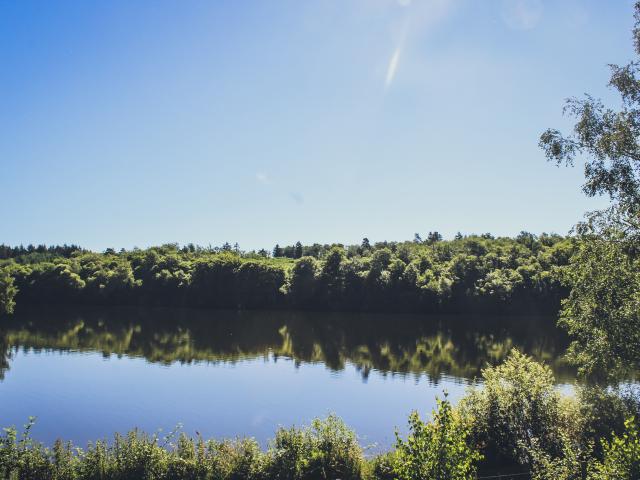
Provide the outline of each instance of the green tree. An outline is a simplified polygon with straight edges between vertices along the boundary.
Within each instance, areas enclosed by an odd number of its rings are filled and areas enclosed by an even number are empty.
[[[577,339],[571,350],[586,374],[598,367],[634,366],[640,364],[640,336],[637,332],[640,322],[638,306],[640,295],[637,259],[640,233],[640,1],[635,4],[635,25],[633,32],[636,58],[624,66],[612,65],[609,85],[620,94],[621,105],[619,109],[608,108],[599,100],[589,96],[568,99],[563,110],[576,120],[572,133],[566,136],[554,129],[547,130],[540,136],[540,144],[549,159],[560,164],[574,165],[576,158],[585,159],[584,167],[585,181],[583,189],[588,196],[608,195],[612,203],[606,210],[589,214],[586,221],[578,225],[577,229],[582,245],[570,268],[569,276],[573,290],[563,309],[562,322]]]
[[[391,261],[392,257],[392,252],[387,248],[383,248],[375,251],[372,256],[370,266],[370,271],[374,277],[379,276],[382,271],[386,269]]]
[[[253,260],[249,260],[242,263],[235,272],[237,305],[246,308],[268,307],[276,305],[282,297],[282,288],[285,282],[285,271],[280,267]]]
[[[315,297],[316,281],[316,277],[318,270],[317,261],[312,257],[302,257],[296,261],[291,271],[289,294],[294,305],[301,307],[310,307]]]
[[[320,284],[324,291],[323,292],[328,306],[334,308],[340,305],[343,299],[344,285],[343,264],[345,260],[345,255],[344,248],[340,246],[334,246],[328,253],[325,259],[320,275]]]
[[[623,371],[632,371],[640,368],[640,258],[629,252],[629,245],[619,236],[620,242],[613,237],[592,236],[581,243],[566,275],[572,287],[569,297],[563,302],[560,323],[565,326],[574,339],[569,349],[570,356],[579,365],[583,374],[614,374]]]
[[[443,237],[440,233],[436,231],[432,232],[430,231],[428,234],[427,239],[427,243],[432,244],[442,241]]]
[[[476,463],[482,456],[468,445],[469,429],[452,407],[445,391],[445,400],[437,399],[437,410],[433,410],[433,420],[429,423],[424,423],[415,411],[410,414],[409,419],[410,433],[406,441],[396,432],[396,442],[397,456],[395,460],[395,471],[399,480],[463,480],[475,478],[476,468]]]
[[[18,290],[14,284],[14,280],[7,270],[0,270],[0,315],[13,313],[15,305],[15,301],[14,299],[18,291]]]
[[[551,237],[537,243],[536,253],[510,238],[488,239],[473,236],[454,241],[441,241],[433,244],[406,242],[379,242],[364,249],[360,244],[348,246],[315,244],[302,248],[304,255],[315,257],[315,264],[310,259],[295,267],[301,245],[275,249],[276,258],[270,258],[265,251],[245,252],[190,245],[180,248],[174,244],[108,254],[83,251],[71,246],[55,249],[0,246],[0,254],[9,257],[2,260],[0,270],[10,266],[15,285],[20,291],[17,301],[28,305],[60,303],[68,304],[205,306],[231,308],[241,305],[254,308],[274,306],[273,287],[269,285],[274,279],[265,266],[275,266],[284,272],[288,282],[282,292],[292,301],[280,303],[280,293],[276,294],[278,304],[329,309],[415,311],[471,311],[482,305],[494,309],[524,309],[520,299],[526,297],[555,312],[566,288],[560,286],[556,267],[566,264],[573,251],[575,242]],[[254,263],[241,270],[240,266],[250,260]],[[266,293],[252,295],[251,288]],[[264,265],[265,269],[257,268],[255,262]],[[305,270],[312,262],[315,268]]]

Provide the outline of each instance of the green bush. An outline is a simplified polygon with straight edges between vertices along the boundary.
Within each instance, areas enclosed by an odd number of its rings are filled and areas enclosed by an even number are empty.
[[[15,428],[4,428],[4,435],[0,437],[0,478],[12,480],[34,480],[54,478],[54,464],[51,452],[40,444],[31,440],[30,433],[34,421],[33,417],[25,427],[24,431],[19,438]]]
[[[590,463],[592,460],[592,444],[584,445],[574,438],[567,436],[563,436],[563,442],[561,456],[552,456],[537,446],[535,440],[533,446],[529,452],[532,462],[531,466],[533,471],[532,480],[586,480]]]
[[[363,459],[362,450],[357,441],[355,433],[351,430],[336,416],[331,415],[324,420],[314,420],[310,427],[283,429],[279,429],[268,453],[268,465],[269,478],[292,480],[304,479],[313,480],[327,480],[332,479],[353,480],[361,478]]]
[[[640,476],[640,431],[633,417],[625,420],[624,431],[619,435],[614,434],[611,440],[602,440],[603,459],[599,460],[590,452],[574,445],[565,447],[562,457],[554,459],[544,456],[540,458],[534,469],[533,480],[637,480]]]
[[[594,480],[608,480],[612,479],[621,480],[634,480],[640,478],[640,430],[634,419],[630,418],[625,423],[625,430],[623,434],[619,436],[615,435],[610,442],[603,442],[604,456],[603,462],[596,462],[590,476]]]
[[[397,451],[394,450],[375,456],[366,462],[366,473],[363,477],[375,480],[397,480],[397,476],[396,472],[398,457]]]
[[[553,456],[560,455],[562,448],[561,429],[566,422],[562,412],[560,395],[554,387],[554,379],[550,368],[537,362],[514,349],[502,365],[484,369],[482,373],[484,382],[482,388],[473,388],[462,401],[460,406],[465,416],[473,423],[471,432],[475,443],[485,451],[489,461],[499,465],[508,462],[526,465],[530,465],[533,460],[531,453],[535,447]]]
[[[580,385],[576,387],[577,408],[576,423],[576,434],[580,435],[583,444],[591,442],[594,446],[594,452],[597,457],[601,458],[603,454],[603,444],[611,439],[612,435],[621,435],[625,430],[625,421],[629,418],[640,414],[640,406],[639,399],[634,396],[632,392],[613,389],[605,389],[598,386]]]
[[[397,441],[396,445],[397,453],[394,469],[399,479],[404,480],[429,479],[438,480],[467,480],[475,477],[476,469],[475,464],[482,456],[467,444],[470,429],[453,409],[445,394],[445,400],[438,400],[438,408],[433,413],[433,419],[431,423],[423,423],[416,411],[409,416],[409,423],[411,432],[406,441],[396,433]]]

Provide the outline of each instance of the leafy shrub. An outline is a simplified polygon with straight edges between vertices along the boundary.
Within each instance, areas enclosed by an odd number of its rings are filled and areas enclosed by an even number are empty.
[[[475,463],[481,458],[480,454],[468,446],[467,441],[469,434],[469,428],[455,412],[445,394],[445,400],[438,400],[438,408],[433,413],[433,422],[424,424],[415,410],[409,417],[409,422],[411,433],[405,442],[397,433],[397,457],[394,468],[397,475],[401,480],[430,479],[439,480],[464,480],[474,478],[476,470]]]
[[[489,458],[496,463],[511,462],[525,464],[532,464],[531,453],[535,447],[554,456],[558,456],[562,450],[561,427],[565,422],[562,414],[560,394],[555,389],[553,375],[549,367],[538,363],[514,349],[502,365],[486,368],[482,372],[484,387],[472,389],[469,394],[461,403],[461,408],[472,423],[472,435],[475,442],[495,458]]]
[[[561,457],[551,459],[547,454],[539,455],[534,466],[533,480],[635,480],[640,478],[640,431],[633,417],[625,421],[624,430],[621,435],[614,435],[610,441],[602,440],[603,457],[601,461],[595,458],[590,451],[583,449],[579,446],[566,444]]]
[[[279,429],[268,453],[269,459],[269,465],[268,469],[270,478],[291,480],[306,479],[311,480],[332,479],[355,480],[360,478],[363,464],[363,455],[354,432],[348,428],[338,417],[331,415],[324,420],[314,420],[310,427],[301,428]]]
[[[585,480],[587,477],[587,473],[592,457],[591,443],[586,446],[569,436],[563,436],[563,442],[561,456],[552,456],[537,446],[535,440],[533,446],[529,452],[532,460],[533,480]]]
[[[230,441],[228,440],[220,442],[212,441],[208,442],[208,450],[211,456],[212,472],[212,477],[227,480],[249,480],[262,478],[265,465],[266,459],[257,442],[253,439],[238,439]]]
[[[367,470],[365,477],[377,480],[397,480],[397,475],[396,473],[398,457],[397,451],[392,451],[375,456],[366,463]]]
[[[640,478],[640,430],[634,419],[630,418],[625,423],[625,432],[620,436],[614,436],[610,442],[603,442],[604,454],[604,460],[601,462],[596,462],[593,470],[590,476],[593,480],[608,480],[612,479],[629,480]]]
[[[0,437],[0,478],[27,480],[33,479],[34,480],[53,478],[54,470],[54,466],[51,461],[51,455],[50,451],[37,442],[33,441],[30,436],[30,432],[35,420],[31,418],[25,428],[21,436],[19,438],[15,428],[8,428],[4,429],[4,435]]]
[[[606,389],[596,386],[583,385],[577,387],[577,405],[578,409],[576,423],[577,434],[581,435],[583,444],[590,442],[594,445],[596,456],[601,457],[603,453],[602,447],[605,442],[610,440],[612,436],[622,434],[625,429],[625,421],[629,418],[640,414],[640,399],[631,391],[612,389]]]

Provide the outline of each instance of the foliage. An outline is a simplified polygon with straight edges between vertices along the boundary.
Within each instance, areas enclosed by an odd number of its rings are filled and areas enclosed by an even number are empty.
[[[327,480],[339,478],[346,480],[355,480],[361,477],[361,473],[363,461],[362,451],[357,441],[356,434],[345,425],[337,416],[331,415],[325,421],[315,419],[310,427],[302,428],[279,429],[268,453],[269,460],[268,471],[271,478],[291,480]]]
[[[0,269],[0,315],[13,313],[15,305],[15,301],[14,299],[18,291],[18,290],[14,284],[14,280],[8,271]]]
[[[609,84],[620,96],[622,106],[618,109],[608,108],[600,101],[590,96],[569,99],[563,109],[576,120],[572,134],[565,136],[555,129],[549,129],[541,135],[540,144],[549,159],[558,163],[574,164],[576,158],[585,159],[584,172],[586,181],[582,188],[588,196],[607,195],[611,201],[611,206],[605,210],[588,214],[586,221],[578,225],[576,230],[580,239],[580,249],[571,264],[569,275],[572,291],[569,299],[563,307],[562,322],[576,339],[571,351],[572,357],[581,367],[582,374],[605,373],[611,375],[622,369],[636,369],[640,363],[640,342],[638,310],[640,291],[638,260],[638,243],[640,233],[640,1],[635,6],[635,26],[633,32],[636,58],[624,66],[612,65]]]
[[[612,435],[621,435],[625,429],[625,422],[631,417],[637,417],[640,413],[640,398],[637,391],[633,389],[623,389],[618,387],[602,388],[596,385],[578,385],[576,389],[577,410],[574,424],[576,430],[573,437],[578,438],[584,449],[592,449],[594,454],[599,457],[603,455],[602,446]]]
[[[567,292],[562,283],[561,271],[567,264],[574,248],[573,240],[555,235],[535,235],[525,232],[514,239],[472,235],[445,242],[433,233],[426,242],[383,242],[350,246],[292,246],[292,256],[267,257],[266,252],[243,252],[232,248],[208,249],[192,246],[165,245],[144,250],[92,252],[76,250],[67,256],[57,255],[55,248],[44,256],[36,251],[0,261],[0,268],[10,272],[19,290],[16,300],[18,306],[59,304],[185,306],[228,308],[292,308],[322,310],[429,312],[529,312],[533,309],[555,312]]]
[[[398,480],[396,472],[396,467],[398,456],[397,451],[393,450],[379,455],[377,455],[370,459],[365,465],[366,469],[365,478],[368,478],[378,480]]]
[[[475,443],[482,446],[489,460],[497,464],[508,463],[528,465],[533,463],[531,452],[535,449],[540,450],[554,457],[559,455],[562,449],[561,428],[564,422],[559,393],[555,390],[553,374],[550,369],[514,349],[504,363],[498,366],[485,368],[482,373],[483,381],[483,388],[473,388],[461,404],[463,414],[473,423],[471,434]]]
[[[462,480],[474,478],[476,470],[475,464],[482,456],[468,445],[469,428],[454,411],[445,394],[445,400],[438,399],[438,407],[433,413],[433,422],[424,424],[416,411],[412,412],[409,418],[409,422],[411,433],[405,442],[396,432],[397,444],[396,442],[397,456],[395,463],[395,471],[400,480],[430,479],[437,480]]]
[[[40,261],[57,257],[70,258],[74,253],[83,251],[82,248],[76,245],[55,245],[47,246],[42,244],[37,246],[31,244],[26,247],[22,245],[15,247],[11,247],[0,243],[0,260],[9,259],[14,259],[19,263],[36,259]]]
[[[562,450],[559,456],[552,456],[534,444],[530,451],[532,462],[533,480],[586,480],[590,466],[593,461],[590,449],[576,442],[571,438],[567,436],[563,436]]]
[[[236,281],[236,292],[237,304],[241,306],[251,308],[270,307],[278,304],[285,281],[285,273],[282,268],[276,267],[260,261],[250,260],[242,263],[237,269],[235,273]]]
[[[548,158],[559,163],[573,164],[575,157],[586,158],[584,192],[590,196],[606,194],[614,201],[635,211],[640,205],[640,147],[638,143],[640,136],[640,82],[640,61],[634,60],[625,66],[611,65],[612,72],[609,85],[619,92],[622,102],[622,108],[618,111],[605,107],[602,102],[589,96],[582,99],[572,98],[567,101],[564,110],[577,120],[572,134],[564,137],[558,130],[550,129],[542,134],[540,142]],[[633,32],[636,54],[640,57],[640,1],[635,6],[636,25]]]
[[[547,455],[538,453],[534,469],[533,480],[546,480],[551,478],[561,480],[634,480],[640,477],[640,432],[633,416],[625,420],[622,434],[613,434],[610,440],[602,439],[602,459],[597,458],[592,452],[592,445],[585,446],[573,443],[565,438],[565,442],[562,456],[552,459]]]
[[[313,306],[315,299],[315,293],[318,270],[317,261],[312,257],[303,257],[296,261],[291,271],[290,279],[289,294],[293,305],[298,307]]]
[[[640,478],[640,430],[634,418],[630,418],[625,423],[625,432],[620,436],[614,435],[612,439],[603,443],[604,453],[604,461],[595,463],[591,477],[595,480],[624,479],[628,480]]]
[[[264,453],[253,438],[228,441],[204,440],[200,437],[192,438],[182,434],[176,437],[174,432],[163,438],[134,430],[123,436],[116,434],[111,444],[101,441],[91,444],[84,450],[59,441],[50,449],[31,439],[32,419],[19,437],[15,428],[6,428],[0,439],[0,477],[9,479],[60,480],[100,479],[111,480],[174,480],[219,479],[224,480],[329,479],[342,478],[347,480],[360,479],[364,459],[354,434],[335,415],[323,420],[315,420],[310,427],[301,429],[279,430],[271,448]]]
[[[632,371],[640,367],[640,258],[629,254],[629,246],[620,238],[594,236],[580,244],[575,258],[567,272],[567,277],[573,287],[568,298],[563,304],[560,323],[565,326],[574,340],[569,352],[571,356],[585,374],[613,374],[622,370]]]

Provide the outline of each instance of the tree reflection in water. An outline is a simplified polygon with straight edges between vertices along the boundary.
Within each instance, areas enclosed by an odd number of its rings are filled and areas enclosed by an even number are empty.
[[[331,370],[340,371],[348,364],[355,365],[365,381],[372,370],[386,375],[427,375],[430,382],[438,383],[444,375],[466,381],[478,376],[485,365],[499,363],[514,346],[550,365],[562,384],[573,378],[574,373],[561,358],[566,345],[566,336],[557,329],[553,318],[536,316],[485,316],[453,315],[441,316],[263,311],[237,311],[143,308],[111,308],[61,308],[22,311],[5,321],[0,336],[0,381],[10,366],[11,353],[18,349],[64,351],[99,352],[106,356],[113,355],[145,358],[149,362],[168,364],[200,362],[229,363],[258,358],[273,362],[284,356],[298,363],[322,363]]]

